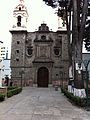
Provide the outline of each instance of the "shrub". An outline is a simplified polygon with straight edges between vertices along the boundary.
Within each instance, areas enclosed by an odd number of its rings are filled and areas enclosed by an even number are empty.
[[[17,87],[14,89],[12,89],[7,92],[7,96],[8,98],[21,92],[22,90],[22,88],[20,87],[17,88]]]
[[[74,96],[73,93],[68,92],[66,89],[61,87],[61,92],[63,92],[66,97],[69,98],[70,101],[72,102],[76,105],[83,107],[86,105],[86,99],[85,98],[81,98],[77,96]]]
[[[11,86],[10,86],[6,88],[8,89],[6,90],[10,90],[18,88],[19,87]]]
[[[0,94],[0,102],[4,101],[5,99],[5,95],[4,94]]]

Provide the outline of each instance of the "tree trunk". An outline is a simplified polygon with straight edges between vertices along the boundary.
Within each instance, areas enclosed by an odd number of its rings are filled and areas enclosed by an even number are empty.
[[[83,37],[83,33],[85,25],[87,11],[88,5],[88,0],[84,0],[83,3],[84,1],[82,11],[82,16],[80,19],[80,0],[73,0],[73,31],[72,29],[73,33],[73,43],[72,47],[74,48],[73,53],[73,59],[74,57],[73,61],[74,60],[73,62],[75,63],[74,66],[74,73],[75,79],[74,77],[76,89],[77,88],[79,89],[83,87],[82,82],[82,75],[79,74],[77,70],[76,72],[76,64],[80,63],[82,59],[82,51]],[[81,22],[80,20],[81,18]]]

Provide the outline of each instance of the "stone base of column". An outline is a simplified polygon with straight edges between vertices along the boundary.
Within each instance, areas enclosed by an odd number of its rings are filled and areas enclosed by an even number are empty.
[[[77,96],[81,98],[85,98],[86,97],[86,93],[84,88],[82,89],[73,88],[71,85],[68,85],[68,92],[73,93],[74,96]]]
[[[68,92],[73,93],[74,93],[74,87],[73,89],[72,85],[68,85]]]
[[[85,98],[86,96],[86,94],[85,89],[80,89],[74,88],[74,96],[79,96],[77,97]]]

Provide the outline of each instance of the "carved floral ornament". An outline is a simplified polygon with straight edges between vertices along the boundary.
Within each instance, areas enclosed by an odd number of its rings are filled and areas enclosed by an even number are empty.
[[[33,48],[31,46],[26,48],[26,52],[27,56],[32,56],[33,52]]]
[[[58,47],[54,47],[54,52],[55,56],[60,56],[61,54],[60,48]]]

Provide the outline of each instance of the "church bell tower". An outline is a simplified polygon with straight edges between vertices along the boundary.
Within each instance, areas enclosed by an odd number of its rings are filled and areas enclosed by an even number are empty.
[[[25,30],[27,28],[27,24],[28,16],[27,8],[25,7],[24,0],[19,0],[19,4],[14,8],[13,14],[14,20],[13,29],[15,29],[20,30],[18,29]]]
[[[21,77],[20,77],[22,73],[22,70],[23,72],[25,67],[24,66],[25,61],[24,63],[25,57],[25,43],[27,36],[27,24],[28,14],[27,9],[24,3],[24,0],[19,0],[19,1],[18,5],[14,8],[13,15],[14,19],[13,24],[14,22],[12,29],[11,28],[10,32],[12,35],[11,53],[11,60],[10,64],[11,68],[11,78],[13,82],[13,84],[20,83],[18,84],[22,84],[20,82],[21,78],[20,80]],[[24,78],[24,77],[23,75],[22,82]],[[23,85],[23,82],[22,83]]]

